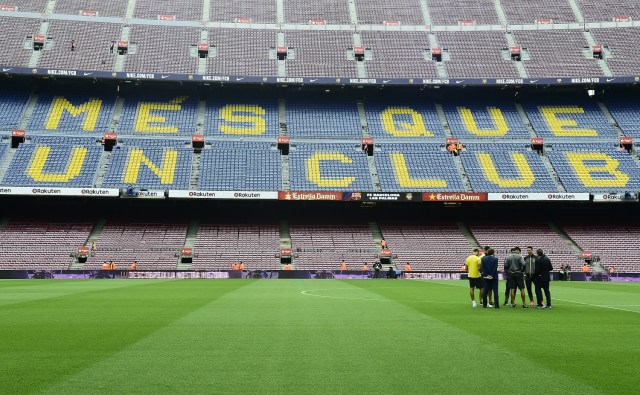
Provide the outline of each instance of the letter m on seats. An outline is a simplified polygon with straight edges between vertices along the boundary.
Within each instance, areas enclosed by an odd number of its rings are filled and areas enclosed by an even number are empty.
[[[54,97],[49,115],[45,125],[45,128],[49,130],[54,130],[58,129],[60,121],[65,113],[67,113],[73,117],[77,117],[84,113],[84,119],[82,127],[84,131],[94,131],[98,120],[103,100],[94,98],[76,106],[63,97]]]

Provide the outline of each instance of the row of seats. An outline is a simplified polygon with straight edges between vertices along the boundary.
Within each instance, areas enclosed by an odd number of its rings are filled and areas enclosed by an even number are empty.
[[[193,134],[200,126],[206,135],[213,137],[235,137],[242,136],[274,139],[280,132],[281,126],[291,138],[336,139],[362,138],[365,125],[372,137],[380,139],[444,139],[446,124],[454,137],[469,139],[488,138],[527,139],[531,137],[596,139],[618,137],[616,131],[598,103],[575,98],[556,100],[550,97],[523,102],[525,121],[513,101],[489,99],[485,101],[449,100],[442,102],[442,114],[438,113],[435,102],[426,100],[389,99],[383,102],[377,99],[363,102],[365,120],[362,120],[356,101],[292,97],[284,100],[284,113],[280,114],[277,100],[262,97],[252,98],[224,98],[205,101],[203,125],[198,125],[200,102],[197,97],[176,93],[153,97],[141,95],[124,98],[122,113],[114,121],[115,95],[69,93],[58,95],[49,92],[40,94],[27,126],[28,134],[51,133],[98,135],[111,130],[121,135],[154,136],[187,136]],[[24,91],[2,90],[0,94],[0,130],[11,130],[18,127],[28,99]],[[605,104],[624,134],[640,137],[640,104],[634,99],[624,101],[616,99]]]
[[[473,191],[490,192],[561,192],[560,186],[570,192],[640,191],[640,158],[617,147],[616,143],[554,143],[545,148],[548,160],[524,143],[468,143],[460,153],[461,166],[442,144],[416,143],[382,143],[377,146],[373,157],[368,157],[358,143],[315,143],[303,141],[292,141],[288,156],[282,156],[275,143],[255,141],[215,141],[207,144],[200,157],[196,156],[187,141],[173,140],[124,139],[108,154],[95,139],[72,137],[67,143],[64,138],[33,137],[32,141],[18,146],[1,184],[12,186],[122,187],[131,185],[145,188],[189,189],[195,176],[199,190],[239,190],[272,191],[283,189],[283,162],[287,163],[291,190],[375,191],[373,171],[383,191],[466,191],[461,173],[465,174]],[[96,181],[100,167],[107,171],[102,182]],[[8,150],[8,144],[0,144],[0,160]],[[555,181],[551,166],[558,177]]]

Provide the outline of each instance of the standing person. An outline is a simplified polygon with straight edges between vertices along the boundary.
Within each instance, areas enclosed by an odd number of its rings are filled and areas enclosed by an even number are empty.
[[[494,255],[495,251],[490,247],[486,252],[486,256],[481,259],[481,273],[484,280],[483,301],[483,307],[485,308],[489,307],[487,303],[487,298],[490,291],[493,291],[494,296],[495,308],[499,308],[498,279],[498,267],[499,263],[497,258]]]
[[[71,41],[71,51],[75,51],[75,46],[76,48],[75,41],[73,38]]]
[[[363,263],[362,270],[363,271],[368,273],[369,271],[369,267],[367,263],[365,263],[367,262]]]
[[[525,302],[524,284],[523,273],[525,269],[525,263],[521,255],[521,250],[519,247],[511,248],[511,253],[505,260],[505,272],[508,273],[508,282],[510,285],[511,308],[515,308],[515,301],[516,289],[520,290],[522,305],[523,308],[528,308]]]
[[[347,266],[345,261],[343,260],[342,259],[340,266],[340,271],[343,272],[347,270]]]
[[[525,284],[530,302],[531,306],[535,305],[533,295],[532,289],[533,279],[533,275],[535,272],[535,268],[537,257],[533,252],[533,248],[529,245],[527,248],[527,256],[524,257],[525,267]]]
[[[534,274],[537,303],[537,308],[552,308],[549,286],[550,278],[550,273],[553,269],[550,259],[545,255],[542,249],[538,249],[537,252],[538,257]],[[542,291],[545,290],[546,306],[542,302]]]
[[[479,258],[480,253],[478,248],[475,248],[470,256],[466,258],[465,265],[467,267],[468,277],[470,289],[470,296],[472,303],[472,307],[478,307],[475,299],[475,288],[480,290],[479,300],[483,300],[483,284],[480,272],[481,259]]]
[[[509,279],[508,269],[506,265],[506,259],[503,268],[504,277],[506,281],[505,296],[504,294],[505,300],[503,305],[507,306],[506,305],[508,304],[511,292],[511,282]]]
[[[486,254],[486,250],[487,251],[492,247],[488,246],[484,246],[482,250],[480,250],[480,254],[479,256],[481,260]],[[493,294],[491,293],[489,293],[488,297],[488,301],[489,307],[493,307]],[[484,284],[484,279],[482,279],[483,283]],[[482,296],[483,292],[481,292],[481,294]],[[484,289],[484,285],[483,284],[483,287]]]
[[[412,272],[412,268],[410,264],[411,263],[407,263],[404,268],[404,271],[405,273]]]
[[[374,278],[380,278],[380,272],[382,268],[382,264],[380,262],[376,262],[373,264],[374,272]]]

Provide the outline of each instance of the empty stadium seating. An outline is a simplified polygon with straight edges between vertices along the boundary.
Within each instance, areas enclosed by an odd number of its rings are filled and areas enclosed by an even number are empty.
[[[0,130],[8,130],[17,129],[23,114],[24,108],[29,97],[29,92],[25,90],[16,90],[14,89],[8,90],[3,89],[0,98]]]
[[[93,225],[87,221],[68,220],[64,221],[48,220],[13,220],[0,229],[0,269],[5,270],[17,269],[38,270],[67,270],[72,262],[71,254],[75,253],[77,249],[85,244]]]
[[[353,47],[353,34],[349,31],[342,31],[320,30],[308,31],[285,32],[285,45],[291,48],[295,48],[295,58],[288,57],[286,61],[287,76],[330,77],[357,77],[356,60],[347,58],[347,50]]]
[[[101,134],[110,130],[115,102],[115,96],[100,94],[96,92],[91,94],[70,91],[64,92],[47,91],[40,93],[28,127],[29,133],[38,133],[42,132],[51,133],[88,135],[89,134]]]
[[[167,137],[179,135],[191,136],[195,131],[197,122],[198,104],[198,98],[180,93],[173,95],[169,93],[164,93],[156,96],[146,95],[129,96],[125,98],[123,113],[117,131],[120,135],[158,135]]]
[[[290,162],[291,190],[300,191],[317,191],[321,190],[342,191],[370,191],[374,190],[372,185],[371,174],[368,166],[366,154],[360,149],[360,143],[337,143],[331,144],[317,143],[297,142],[292,144],[292,149],[289,154]]]
[[[273,30],[251,29],[210,29],[208,36],[209,45],[215,48],[215,55],[211,49],[207,62],[207,73],[221,75],[245,75],[274,76],[278,75],[277,70],[276,59],[269,56],[270,50],[275,50],[277,39],[277,32]]]
[[[606,269],[613,266],[617,272],[637,272],[640,268],[637,257],[638,245],[638,240],[640,240],[640,228],[635,224],[624,223],[624,224],[609,223],[601,220],[595,220],[591,221],[585,221],[569,222],[565,221],[560,224],[569,237],[582,249],[593,253],[593,257],[597,259],[602,266]]]
[[[518,112],[514,102],[489,100],[485,101],[471,101],[463,99],[444,101],[443,108],[453,136],[463,139],[476,139],[480,138],[497,139],[526,139],[530,137],[529,133]]]
[[[570,192],[583,192],[602,193],[636,191],[640,190],[640,170],[637,159],[635,161],[629,153],[618,148],[617,144],[611,143],[578,143],[574,144],[554,144],[552,150],[548,150],[547,153],[564,187]]]
[[[102,186],[107,187],[119,187],[132,186],[140,188],[163,189],[189,189],[189,185],[192,165],[191,164],[192,150],[188,149],[188,141],[170,140],[143,140],[131,139],[117,145],[112,154],[110,163]]]
[[[392,253],[397,256],[396,263],[399,268],[404,268],[405,264],[410,263],[413,271],[459,271],[462,264],[475,246],[471,246],[456,223],[390,223],[382,222],[380,226],[380,230]]]
[[[222,191],[226,190],[255,191],[263,191],[280,190],[282,182],[280,159],[280,154],[273,143],[249,142],[213,141],[210,148],[203,151],[200,166],[200,176],[198,182],[198,189]]]
[[[270,100],[262,98],[234,98],[225,96],[207,101],[204,128],[206,135],[216,137],[240,137],[244,136],[253,138],[262,137],[275,141],[279,128],[278,103],[274,100]]]
[[[328,97],[324,99],[316,99],[296,100],[299,98],[293,97],[287,100],[286,112],[288,134],[293,138],[313,138],[358,139],[362,137],[362,128],[357,107],[355,101],[348,101],[332,97]]]
[[[106,223],[97,242],[97,250],[89,256],[85,265],[85,269],[99,269],[105,261],[114,261],[121,270],[129,267],[133,261],[138,261],[138,270],[169,269],[175,269],[178,261],[177,255],[184,244],[187,229],[187,225],[183,223],[136,222],[112,220]]]
[[[637,138],[640,137],[640,102],[629,97],[625,98],[617,98],[608,100],[606,104],[608,109],[614,118],[616,122],[625,135],[632,136]]]
[[[455,169],[455,164],[452,155],[446,151],[444,144],[381,144],[375,155],[375,160],[382,191],[465,191],[461,177]]]
[[[428,7],[432,23],[439,25],[456,25],[460,21],[472,21],[478,24],[500,24],[493,0],[465,0],[453,2],[446,0],[429,0]]]
[[[433,103],[421,101],[412,101],[397,97],[391,97],[384,101],[369,100],[365,101],[365,112],[368,130],[373,138],[394,140],[399,139],[419,139],[443,141],[445,135],[443,127]]]
[[[460,156],[470,182],[474,191],[503,192],[557,192],[557,187],[553,181],[540,156],[527,145],[523,144],[470,143],[465,145],[465,150]]]
[[[366,223],[318,224],[311,225],[298,223],[292,223],[290,228],[292,248],[294,255],[294,262],[296,269],[315,269],[338,270],[340,266],[340,261],[344,259],[349,270],[360,270],[364,262],[371,266],[377,253],[371,231]]]
[[[78,15],[83,11],[96,11],[98,17],[124,17],[126,12],[127,4],[127,0],[113,0],[106,2],[102,0],[86,0],[80,3],[74,0],[56,0],[55,5],[55,13],[62,14]]]
[[[526,215],[523,219],[522,215],[516,215],[511,222],[503,220],[493,221],[489,224],[485,221],[471,221],[466,223],[480,246],[490,246],[495,250],[501,266],[512,247],[520,247],[524,253],[527,246],[531,246],[536,250],[540,247],[550,259],[556,271],[562,265],[570,264],[575,269],[580,262],[578,256],[562,238],[547,224],[536,219],[534,215]]]
[[[53,138],[43,138],[33,137],[31,144],[22,144],[17,148],[2,182],[4,185],[15,186],[46,186],[69,187],[93,187],[102,149],[93,138],[78,138],[69,140]]]
[[[200,223],[194,247],[194,254],[192,268],[198,270],[229,270],[233,263],[243,262],[246,270],[266,269],[267,270],[280,269],[280,260],[277,256],[280,247],[278,226],[271,224],[248,224]]]
[[[579,138],[585,140],[592,140],[606,138],[617,139],[617,134],[600,109],[595,101],[587,101],[579,98],[563,99],[546,98],[545,100],[529,101],[522,104],[532,125],[538,137],[551,138]]]

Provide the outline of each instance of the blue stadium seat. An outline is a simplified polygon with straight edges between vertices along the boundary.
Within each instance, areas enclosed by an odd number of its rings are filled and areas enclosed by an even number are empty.
[[[28,126],[28,133],[50,133],[60,132],[64,134],[81,134],[85,135],[92,134],[101,134],[109,130],[113,116],[113,112],[115,104],[115,96],[100,94],[90,94],[89,93],[66,91],[46,92],[40,94]]]
[[[533,127],[539,137],[550,138],[579,138],[583,140],[589,140],[607,138],[617,138],[617,134],[601,110],[595,102],[580,100],[566,100],[549,98],[522,104]]]
[[[31,92],[24,90],[2,89],[0,92],[0,130],[12,130],[18,127]]]
[[[400,100],[392,100],[384,101],[365,101],[365,111],[369,133],[376,139],[421,139],[434,140],[439,142],[444,140],[445,136],[443,127],[438,116],[435,106],[432,102],[424,102]]]
[[[311,138],[358,139],[362,137],[362,126],[356,102],[332,98],[323,100],[304,100],[288,99],[286,103],[286,121],[289,134],[292,138]]]
[[[274,144],[262,142],[213,141],[210,149],[203,150],[200,166],[200,175],[198,185],[199,189],[225,191],[223,190],[256,191],[276,191],[281,189],[281,175],[280,154]]]
[[[374,156],[379,179],[383,191],[453,191],[460,192],[465,190],[460,174],[456,170],[453,156],[447,152],[442,144],[395,143],[380,145]]]
[[[557,192],[558,188],[540,157],[535,151],[531,150],[529,144],[501,143],[490,143],[468,143],[460,155],[465,171],[474,191],[483,192]],[[517,167],[519,162],[521,167]],[[495,174],[492,173],[495,168]]]
[[[108,169],[102,187],[123,187],[132,186],[140,188],[165,189],[189,189],[189,184],[191,172],[191,160],[193,153],[184,140],[144,139],[125,139],[122,144],[118,144],[113,151]]]
[[[277,101],[263,98],[241,98],[225,97],[222,99],[207,101],[205,119],[205,134],[209,136],[234,138],[240,136],[259,137],[268,138],[274,142],[279,132],[279,113]]]
[[[117,129],[118,135],[134,135],[139,137],[152,136],[172,137],[177,136],[189,136],[195,133],[197,121],[199,102],[198,98],[193,96],[187,96],[182,93],[171,94],[164,93],[153,95],[138,95],[125,98],[121,122]]]
[[[324,190],[337,191],[374,191],[366,155],[360,148],[358,143],[319,143],[297,142],[292,144],[289,155],[291,190],[298,191],[320,191]]]
[[[453,136],[463,139],[476,139],[480,138],[485,139],[515,139],[530,138],[530,135],[517,110],[513,102],[499,101],[489,101],[491,102],[480,101],[472,102],[468,100],[462,100],[458,101],[442,103]]]
[[[17,148],[2,182],[3,185],[14,186],[41,186],[64,187],[93,187],[101,154],[102,148],[91,139],[85,140],[85,144],[71,140],[67,142],[62,138],[57,140],[57,144],[33,143],[22,144]]]
[[[640,192],[640,168],[628,152],[620,150],[616,143],[567,143],[565,144],[555,144],[546,150],[546,154],[550,159],[561,182],[568,192],[583,192],[602,193],[636,191]]]

